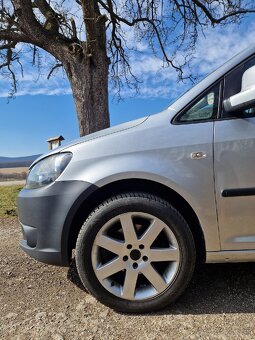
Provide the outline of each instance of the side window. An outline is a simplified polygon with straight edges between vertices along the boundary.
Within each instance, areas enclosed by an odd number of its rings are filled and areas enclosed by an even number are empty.
[[[245,71],[253,66],[255,66],[255,57],[254,57],[249,60],[244,63],[243,63],[237,67],[227,75],[225,76],[224,83],[224,89],[223,100],[227,99],[236,94],[240,92],[242,87],[242,78]],[[236,116],[242,117],[242,118],[255,116],[255,107],[252,107],[245,110],[237,111],[233,112],[233,113],[230,112],[226,113],[223,107],[223,118],[238,117]]]
[[[217,84],[201,96],[194,102],[190,106],[187,111],[186,111],[177,118],[177,122],[184,123],[188,123],[206,121],[213,119],[217,116],[218,107],[219,93],[219,84]]]

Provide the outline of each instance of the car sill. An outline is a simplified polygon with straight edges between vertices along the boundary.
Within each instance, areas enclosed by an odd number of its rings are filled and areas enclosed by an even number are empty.
[[[214,263],[235,262],[255,262],[255,250],[237,250],[233,251],[211,251],[206,253],[206,263]]]

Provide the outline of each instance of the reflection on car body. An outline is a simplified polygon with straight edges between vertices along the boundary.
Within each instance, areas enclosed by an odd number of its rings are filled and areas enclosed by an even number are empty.
[[[22,249],[37,260],[50,264],[68,266],[74,249],[79,276],[86,289],[103,303],[112,308],[126,312],[147,312],[165,307],[179,296],[190,282],[196,262],[222,262],[255,261],[255,230],[254,226],[255,182],[254,174],[255,162],[255,45],[232,59],[187,92],[163,112],[86,136],[37,159],[31,167],[26,186],[20,193],[18,200],[19,217],[23,232]]]

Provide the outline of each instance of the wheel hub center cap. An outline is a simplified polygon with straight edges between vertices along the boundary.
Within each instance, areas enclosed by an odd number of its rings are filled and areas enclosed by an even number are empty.
[[[139,260],[141,256],[141,252],[139,250],[135,249],[131,251],[130,254],[131,259],[135,261]]]

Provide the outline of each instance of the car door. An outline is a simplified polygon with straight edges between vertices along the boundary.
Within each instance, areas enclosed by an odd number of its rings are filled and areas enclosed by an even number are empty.
[[[243,110],[234,113],[227,114],[222,107],[222,114],[220,119],[214,123],[214,156],[215,188],[221,246],[222,250],[240,250],[255,249],[255,112],[254,108]],[[255,65],[255,57],[248,59],[225,76],[224,83],[223,99],[227,99],[241,91],[241,86],[243,73],[250,67]]]
[[[171,132],[171,142],[166,159],[168,162],[168,177],[173,179],[185,189],[185,193],[181,193],[189,202],[194,209],[198,217],[203,230],[207,251],[216,251],[220,250],[217,217],[215,199],[214,174],[213,167],[213,146],[214,122],[218,115],[220,86],[220,82],[217,82],[211,86],[196,97],[176,116],[172,122],[176,126]],[[162,148],[166,148],[162,142],[158,141]],[[163,132],[162,136],[167,135]]]

